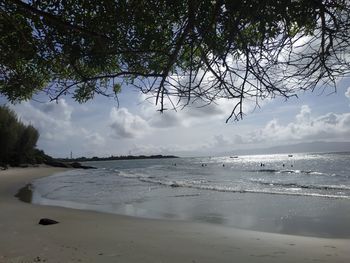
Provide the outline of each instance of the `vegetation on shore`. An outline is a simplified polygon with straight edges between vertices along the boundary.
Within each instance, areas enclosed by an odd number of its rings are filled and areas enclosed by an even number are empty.
[[[43,151],[36,148],[36,144],[39,137],[39,132],[31,125],[26,125],[20,121],[14,111],[5,106],[0,106],[0,166],[6,167],[8,165],[15,166],[19,166],[23,164],[38,164],[43,163],[48,160],[52,158],[44,153]]]
[[[59,159],[60,161],[67,162],[72,161],[76,162],[93,161],[102,161],[121,160],[125,160],[144,159],[156,159],[175,158],[179,158],[178,156],[170,155],[148,155],[150,156],[142,155],[137,155],[139,156],[132,155],[129,155],[125,156],[120,156],[100,157],[96,157],[96,156],[91,158],[83,157],[81,157],[73,159]]]

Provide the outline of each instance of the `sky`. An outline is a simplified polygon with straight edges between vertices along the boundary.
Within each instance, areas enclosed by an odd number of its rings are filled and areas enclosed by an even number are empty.
[[[172,154],[180,156],[205,156],[229,154],[233,153],[239,149],[250,149],[305,142],[322,141],[333,142],[350,141],[350,78],[344,78],[338,82],[336,94],[333,88],[319,89],[312,92],[299,93],[299,98],[292,98],[287,101],[281,98],[270,100],[261,101],[258,108],[254,103],[245,105],[245,115],[242,121],[236,121],[225,122],[233,107],[232,102],[228,101],[221,101],[216,105],[201,107],[194,104],[176,112],[171,110],[160,113],[156,106],[135,90],[123,87],[119,97],[119,104],[115,99],[98,96],[86,103],[80,104],[68,97],[61,97],[57,102],[49,102],[46,96],[36,98],[39,102],[32,100],[13,105],[8,104],[17,114],[24,123],[31,124],[39,130],[40,134],[37,146],[48,154],[55,157],[69,157],[72,151],[74,157],[84,156],[89,157],[97,156],[155,154]],[[4,97],[0,101],[4,105]]]

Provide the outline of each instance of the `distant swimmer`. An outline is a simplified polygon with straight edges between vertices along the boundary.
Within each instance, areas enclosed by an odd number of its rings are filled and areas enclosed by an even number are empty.
[[[224,167],[225,167],[225,164],[221,165]]]
[[[284,167],[285,167],[285,164],[281,165]]]

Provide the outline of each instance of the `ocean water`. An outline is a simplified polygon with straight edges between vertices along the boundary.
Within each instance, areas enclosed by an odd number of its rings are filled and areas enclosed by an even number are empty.
[[[88,164],[99,168],[95,170],[72,170],[36,180],[32,184],[32,203],[53,205],[150,218],[204,222],[254,230],[300,235],[350,238],[350,153],[321,153],[323,154],[263,155],[247,156],[134,160],[90,162]]]

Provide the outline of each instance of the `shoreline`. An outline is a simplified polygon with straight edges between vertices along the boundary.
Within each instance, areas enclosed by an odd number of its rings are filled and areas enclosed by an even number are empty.
[[[334,216],[330,218],[323,214],[315,215],[313,211],[312,220],[307,217],[306,211],[299,211],[299,217],[291,219],[282,216],[285,214],[284,207],[293,207],[300,202],[306,202],[308,207],[312,207],[313,210],[324,209],[326,207],[331,207],[334,203],[328,199],[304,199],[303,196],[283,196],[284,199],[279,198],[277,202],[275,194],[261,196],[257,193],[245,193],[243,198],[240,193],[233,199],[235,204],[228,209],[234,212],[226,214],[219,214],[220,207],[217,207],[218,213],[212,214],[208,208],[207,214],[202,209],[200,213],[185,216],[174,201],[171,204],[171,209],[180,213],[180,217],[166,209],[169,200],[163,202],[158,202],[154,206],[154,200],[149,202],[141,203],[131,207],[132,203],[128,203],[124,206],[120,206],[118,211],[115,206],[104,206],[91,204],[82,202],[66,201],[43,198],[36,195],[32,184],[30,183],[19,189],[15,197],[24,202],[37,205],[61,207],[72,209],[123,216],[127,216],[141,219],[175,221],[220,225],[224,227],[242,229],[252,231],[308,237],[338,239],[350,239],[349,231],[348,210],[350,204],[346,205],[336,205],[333,211]],[[256,214],[251,212],[259,209],[268,212],[272,217],[266,217],[266,214]],[[249,208],[248,212],[241,209],[246,206],[248,201]],[[331,215],[333,213],[328,211],[327,214]],[[238,200],[245,200],[243,203]],[[142,210],[141,214],[137,212]],[[276,211],[282,211],[277,214]],[[254,207],[251,202],[255,203]],[[192,207],[197,208],[194,204]],[[330,223],[332,218],[333,224]],[[222,202],[226,202],[224,198]]]
[[[0,172],[0,262],[54,262],[233,262],[310,262],[314,261],[333,262],[350,262],[350,254],[348,250],[350,243],[350,239],[336,239],[286,235],[243,230],[217,225],[169,220],[147,219],[59,207],[36,205],[23,202],[14,196],[19,190],[34,179],[68,169],[45,167],[39,168],[13,168]],[[45,217],[60,221],[59,224],[47,226],[38,225],[39,219]]]

